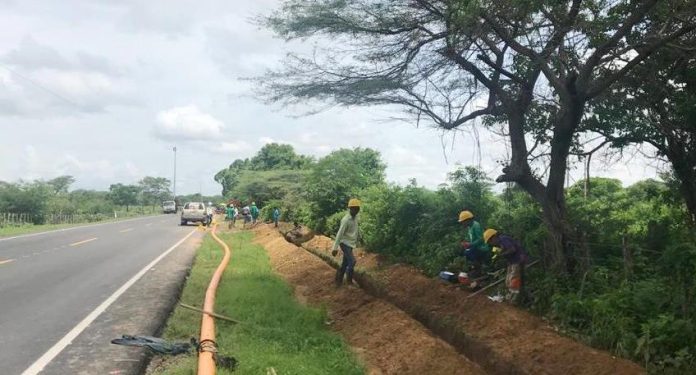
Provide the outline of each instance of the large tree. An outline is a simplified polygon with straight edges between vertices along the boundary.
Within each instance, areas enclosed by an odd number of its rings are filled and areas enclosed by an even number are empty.
[[[137,204],[139,195],[142,190],[140,186],[134,185],[126,185],[119,183],[110,185],[109,192],[109,198],[114,204],[122,206],[126,206],[126,211],[129,211],[129,206]]]
[[[250,170],[257,171],[276,171],[280,170],[293,171],[307,169],[313,161],[313,158],[303,155],[297,154],[291,145],[274,143],[264,145],[252,159],[237,159],[226,168],[219,171],[214,177],[215,181],[221,184],[222,188],[222,195],[228,197],[241,182],[240,178],[245,172]],[[295,173],[289,173],[289,175],[302,175]]]
[[[588,104],[668,44],[679,44],[694,31],[694,1],[620,0],[525,1],[507,0],[484,2],[473,0],[359,0],[351,1],[319,0],[315,1],[285,0],[279,10],[265,20],[266,24],[285,39],[321,38],[329,46],[317,49],[312,57],[289,55],[285,69],[267,74],[262,80],[268,100],[292,104],[314,99],[345,105],[399,105],[420,121],[428,121],[443,129],[453,129],[483,120],[490,124],[501,124],[511,152],[498,182],[515,182],[542,206],[544,220],[550,233],[545,260],[562,272],[573,271],[574,232],[567,220],[564,187],[569,156],[582,130],[580,125]],[[531,160],[544,160],[548,169],[542,173],[533,169]]]
[[[169,190],[170,182],[167,178],[147,176],[138,182],[139,188],[140,186],[143,204],[149,204],[153,205],[161,204],[162,201],[171,199],[171,191]]]
[[[690,224],[696,227],[696,53],[696,36],[689,47],[672,45],[656,54],[655,58],[638,67],[624,80],[601,98],[593,108],[592,115],[587,118],[586,124],[590,130],[604,134],[614,147],[621,148],[631,144],[647,143],[653,146],[658,158],[667,158],[679,183],[680,192],[686,204]]]
[[[292,146],[287,144],[270,143],[263,146],[255,156],[250,161],[250,168],[254,170],[259,170],[263,171],[284,169],[289,170],[305,169],[313,160],[305,155],[298,155]]]
[[[339,149],[320,159],[312,168],[304,183],[305,196],[313,208],[310,219],[315,225],[317,231],[323,231],[326,218],[335,213],[344,210],[349,199],[355,197],[359,192],[368,187],[385,183],[385,165],[382,161],[380,153],[372,149],[366,148],[356,148],[354,149]]]
[[[75,177],[68,175],[64,175],[52,179],[45,182],[52,187],[56,195],[61,194],[66,194],[71,186],[75,181]]]

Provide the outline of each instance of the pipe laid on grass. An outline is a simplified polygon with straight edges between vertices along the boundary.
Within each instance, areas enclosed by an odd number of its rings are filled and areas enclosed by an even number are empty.
[[[214,375],[216,371],[214,356],[216,350],[215,343],[215,331],[214,318],[207,314],[202,314],[200,337],[200,345],[198,360],[198,366],[197,375]],[[211,234],[215,240],[224,248],[225,254],[221,262],[213,275],[206,291],[203,310],[208,311],[214,311],[215,293],[222,275],[230,259],[230,250],[227,244],[226,244],[216,236],[217,224],[214,224]]]

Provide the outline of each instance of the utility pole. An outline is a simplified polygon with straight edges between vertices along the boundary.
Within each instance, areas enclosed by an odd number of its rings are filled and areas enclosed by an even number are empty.
[[[174,157],[174,167],[173,186],[173,193],[175,204],[176,206],[176,154],[177,150],[176,146],[173,147]]]

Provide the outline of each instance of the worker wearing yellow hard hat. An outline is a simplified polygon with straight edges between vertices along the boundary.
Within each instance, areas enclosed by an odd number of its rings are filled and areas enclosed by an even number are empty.
[[[358,214],[362,205],[359,199],[353,198],[348,201],[347,207],[349,211],[342,219],[340,225],[332,251],[332,255],[336,256],[340,247],[343,257],[342,263],[336,274],[335,281],[337,286],[343,285],[344,275],[348,285],[353,286],[353,274],[356,261],[353,251],[357,244],[359,232]]]
[[[490,257],[490,252],[484,240],[482,227],[479,222],[475,220],[474,214],[469,210],[464,210],[459,213],[458,220],[465,230],[467,235],[465,240],[460,243],[461,247],[469,265],[469,270],[470,276],[475,278],[481,276],[483,272],[483,265],[489,261]]]
[[[524,279],[524,271],[528,258],[527,252],[519,242],[509,235],[503,234],[492,228],[489,228],[484,231],[483,236],[486,243],[495,247],[500,248],[500,254],[508,263],[506,271],[506,286],[508,290],[506,297],[510,302],[519,302],[520,297],[523,293]]]

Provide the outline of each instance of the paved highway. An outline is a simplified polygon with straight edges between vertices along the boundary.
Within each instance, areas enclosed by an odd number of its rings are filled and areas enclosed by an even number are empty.
[[[196,227],[180,227],[178,215],[162,215],[37,234],[0,239],[0,349],[0,374],[21,374],[31,366],[91,313],[148,264],[192,232]]]

